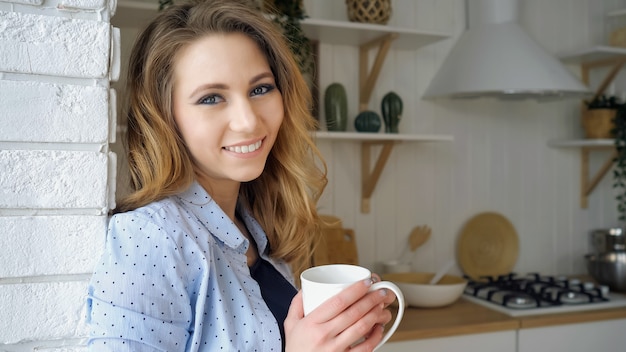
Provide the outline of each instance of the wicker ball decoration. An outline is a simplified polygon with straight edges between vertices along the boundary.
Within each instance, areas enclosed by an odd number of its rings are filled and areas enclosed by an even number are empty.
[[[391,7],[391,0],[346,0],[349,20],[353,22],[383,24],[387,23],[391,15],[392,10]]]

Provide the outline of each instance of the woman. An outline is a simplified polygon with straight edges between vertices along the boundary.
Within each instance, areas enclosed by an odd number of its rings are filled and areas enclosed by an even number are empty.
[[[310,99],[308,89],[278,30],[245,3],[230,1],[201,1],[172,6],[160,14],[140,36],[132,52],[128,77],[129,102],[127,148],[134,192],[121,203],[110,221],[105,252],[92,277],[88,299],[91,349],[118,351],[281,351],[342,351],[352,348],[357,351],[370,351],[382,339],[382,325],[392,319],[386,305],[394,299],[382,291],[368,293],[369,282],[357,283],[304,317],[301,296],[294,287],[291,268],[302,269],[309,261],[314,240],[320,231],[315,204],[326,183],[326,175],[315,165],[324,165],[309,132],[316,126],[307,109]],[[350,347],[364,336],[364,342]]]

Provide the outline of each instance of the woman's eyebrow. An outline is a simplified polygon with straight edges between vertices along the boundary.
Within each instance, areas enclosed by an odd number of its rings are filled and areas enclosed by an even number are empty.
[[[190,95],[189,98],[193,98],[198,92],[209,89],[220,89],[225,90],[223,89],[228,89],[228,85],[220,83],[206,83],[208,84],[203,84],[194,89]]]
[[[267,77],[274,78],[274,75],[270,72],[264,72],[262,73],[257,75],[252,78],[249,82],[251,84],[255,83],[262,79]]]

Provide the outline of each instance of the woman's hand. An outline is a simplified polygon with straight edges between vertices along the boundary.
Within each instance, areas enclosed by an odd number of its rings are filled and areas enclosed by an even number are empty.
[[[387,294],[384,301],[385,304],[384,307],[387,307],[393,303],[396,299],[396,298],[395,294],[391,291],[387,290]],[[380,276],[378,274],[374,273],[372,273],[372,279],[374,283],[382,281]]]
[[[369,292],[372,280],[366,280],[355,283],[322,304],[305,317],[303,308],[302,291],[297,294],[292,301],[288,315],[285,321],[286,351],[290,352],[321,351],[372,351],[383,338],[383,325],[391,320],[391,314],[385,307],[395,299],[394,294],[388,290],[382,289]],[[356,342],[360,342],[357,346],[351,347]]]

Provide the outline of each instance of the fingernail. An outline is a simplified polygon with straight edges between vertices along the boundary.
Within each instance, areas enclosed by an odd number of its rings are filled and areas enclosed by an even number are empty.
[[[373,284],[373,280],[371,278],[367,278],[369,279],[366,279],[363,281],[366,286],[369,287]]]
[[[386,296],[387,294],[387,289],[383,288],[379,290],[379,291],[382,296]]]

